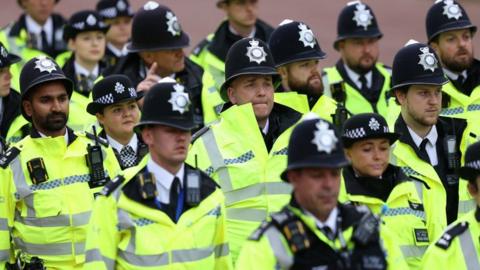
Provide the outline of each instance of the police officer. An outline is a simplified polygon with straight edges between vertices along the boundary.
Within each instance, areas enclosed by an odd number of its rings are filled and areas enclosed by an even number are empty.
[[[30,54],[28,52],[25,56],[22,47],[25,47],[37,50],[54,57],[67,49],[66,44],[62,38],[65,20],[60,14],[54,13],[54,7],[60,0],[49,0],[45,1],[35,0],[18,0],[17,2],[24,12],[16,21],[3,30],[2,42],[8,43],[9,49],[16,54],[21,55],[27,62],[30,58],[24,58]]]
[[[410,41],[406,46],[399,50],[395,56],[393,64],[392,87],[397,101],[401,107],[401,113],[395,123],[395,132],[402,135],[393,150],[394,164],[401,167],[413,179],[418,188],[419,194],[423,194],[423,201],[425,209],[435,209],[438,213],[434,214],[436,222],[441,228],[455,220],[458,214],[462,214],[468,211],[473,205],[465,185],[460,184],[456,173],[465,145],[469,144],[470,132],[466,122],[462,119],[447,118],[439,117],[442,101],[441,88],[447,81],[434,50],[427,45]],[[438,234],[431,237],[436,238]]]
[[[270,221],[264,221],[260,227],[253,233],[243,247],[236,265],[236,269],[387,269],[387,263],[379,236],[378,224],[379,220],[366,209],[350,205],[342,204],[337,202],[341,180],[341,168],[348,163],[343,151],[341,140],[337,136],[334,125],[322,119],[314,117],[302,121],[295,127],[291,135],[288,146],[288,165],[281,175],[282,179],[289,182],[293,187],[293,193],[290,202],[279,212],[271,215]]]
[[[5,221],[0,228],[0,268],[3,268],[8,261],[12,262],[15,255],[20,269],[44,269],[33,267],[39,263],[49,269],[81,269],[85,257],[84,249],[86,230],[94,200],[94,195],[108,181],[109,177],[117,174],[120,169],[111,148],[107,148],[91,134],[76,133],[66,125],[69,112],[69,103],[73,88],[73,84],[64,74],[60,68],[51,58],[37,57],[28,61],[22,70],[20,86],[22,102],[21,113],[33,126],[30,135],[11,147],[0,159],[0,196],[4,202],[0,204],[0,220]]]
[[[293,108],[303,113],[312,111],[318,114],[325,119],[330,119],[335,112],[336,105],[334,100],[329,97],[323,95],[323,87],[320,74],[318,68],[319,60],[325,58],[326,54],[322,51],[318,42],[309,26],[302,22],[288,20],[284,20],[272,34],[269,40],[269,46],[273,56],[276,68],[281,78],[281,84],[277,89],[275,96],[276,102]]]
[[[113,66],[116,64],[120,57],[127,55],[126,45],[131,36],[131,30],[132,20],[134,13],[128,0],[100,0],[96,6],[96,10],[100,15],[106,24],[110,26],[110,27],[106,35],[107,45],[106,44],[105,61],[108,66]]]
[[[105,187],[104,192],[108,197],[100,196],[92,214],[92,220],[87,242],[87,260],[86,269],[142,269],[146,268],[159,269],[232,269],[226,234],[224,196],[217,184],[204,173],[195,168],[184,163],[191,139],[191,131],[195,126],[192,105],[185,87],[172,79],[166,78],[151,88],[145,97],[141,120],[137,127],[141,132],[150,152],[139,165],[129,169]]]
[[[105,52],[105,43],[106,45],[105,34],[109,28],[95,11],[85,10],[74,13],[71,17],[65,27],[64,38],[68,43],[69,48],[72,50],[72,54],[65,63],[62,68],[65,74],[74,84],[74,89],[71,100],[72,104],[71,112],[73,117],[69,118],[69,126],[76,130],[89,130],[91,126],[96,123],[95,117],[85,114],[85,110],[88,104],[91,100],[90,97],[94,82],[101,74],[105,68],[105,64],[102,62]]]
[[[11,88],[12,75],[10,71],[10,66],[20,61],[20,57],[14,54],[9,53],[2,43],[0,41],[0,137],[11,142],[15,142],[28,135],[29,126],[27,121],[21,115],[21,98],[19,93],[15,90]]]
[[[422,257],[430,241],[429,236],[435,233],[434,227],[430,225],[434,212],[430,212],[423,206],[422,199],[418,193],[415,185],[403,172],[400,167],[389,164],[390,146],[397,141],[399,134],[390,131],[386,121],[381,115],[374,113],[363,113],[352,116],[345,122],[342,140],[346,155],[351,163],[342,170],[342,178],[339,201],[351,203],[357,205],[365,205],[375,214],[383,213],[382,224],[396,236],[395,244],[399,246],[410,269],[419,269]],[[388,209],[383,209],[386,205]]]
[[[334,48],[340,52],[341,58],[333,67],[325,68],[323,77],[324,81],[324,87],[326,94],[335,98],[336,94],[330,92],[330,85],[341,82],[343,82],[346,98],[345,102],[347,110],[352,114],[364,112],[376,112],[387,118],[388,113],[389,99],[387,92],[390,87],[390,69],[377,62],[379,54],[379,41],[383,35],[378,26],[376,18],[371,8],[363,2],[357,1],[353,1],[348,3],[342,10],[338,18],[337,25],[337,37],[334,43]]]
[[[199,43],[194,49],[190,58],[207,72],[211,73],[216,83],[217,89],[219,91],[222,83],[224,82],[225,65],[225,61],[229,48],[237,41],[246,37],[254,37],[262,40],[267,41],[273,29],[270,25],[258,18],[258,0],[218,0],[216,4],[218,8],[222,10],[226,15],[226,19],[222,21],[214,33],[211,34]]]
[[[93,101],[87,105],[87,112],[92,115],[96,116],[98,121],[103,129],[100,133],[99,136],[107,140],[112,147],[119,163],[123,169],[137,165],[143,157],[148,152],[148,148],[140,136],[135,133],[133,129],[140,119],[140,112],[136,101],[140,98],[130,80],[124,75],[110,75],[97,82],[93,88],[92,95]]]
[[[189,163],[194,164],[198,160],[198,167],[206,172],[219,183],[226,196],[228,234],[232,255],[234,262],[243,243],[251,232],[272,212],[278,211],[288,200],[291,188],[280,180],[280,173],[285,168],[288,137],[294,124],[301,118],[300,113],[288,107],[274,103],[273,97],[274,89],[273,82],[277,75],[271,53],[266,43],[256,38],[246,38],[237,42],[230,48],[225,65],[225,82],[222,86],[221,94],[228,102],[224,107],[219,120],[197,132],[189,156]]]
[[[477,117],[480,116],[480,96],[478,96],[480,89],[480,62],[474,58],[473,45],[473,38],[477,28],[470,20],[464,8],[457,1],[450,0],[446,1],[438,1],[428,9],[426,20],[426,30],[429,44],[436,52],[440,60],[446,76],[450,80],[442,89],[444,94],[442,108],[442,115],[465,118],[469,114],[473,114]]]
[[[462,179],[468,180],[468,190],[476,202],[475,210],[473,210],[450,225],[436,242],[431,244],[428,249],[423,260],[422,269],[480,269],[480,260],[478,255],[480,248],[478,242],[480,235],[479,227],[480,219],[480,147],[480,142],[476,142],[468,147],[465,156],[465,164],[460,168],[459,173]]]
[[[138,91],[147,91],[162,78],[169,77],[173,78],[178,82],[184,84],[190,96],[194,110],[195,122],[200,125],[203,124],[201,92],[203,87],[202,83],[203,69],[185,57],[183,49],[189,45],[189,37],[182,29],[179,21],[176,15],[168,7],[161,5],[154,1],[148,1],[134,16],[132,24],[132,37],[131,42],[126,46],[129,52],[127,56],[121,59],[115,67],[106,71],[104,75],[117,74],[123,74],[129,77],[136,86]]]

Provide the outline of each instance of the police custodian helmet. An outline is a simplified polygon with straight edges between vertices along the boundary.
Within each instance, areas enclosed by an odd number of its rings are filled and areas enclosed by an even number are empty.
[[[345,156],[342,142],[337,135],[336,129],[332,124],[325,120],[320,118],[313,113],[309,113],[293,130],[289,140],[288,151],[288,162],[287,167],[281,175],[281,177],[284,181],[288,181],[287,176],[287,172],[291,170],[306,168],[341,168],[349,163]]]
[[[337,37],[333,45],[336,50],[338,50],[338,42],[345,39],[350,38],[381,38],[383,35],[380,30],[378,26],[376,18],[372,10],[369,6],[364,3],[360,1],[353,1],[348,3],[343,9],[340,14],[338,18],[337,25]]]
[[[379,114],[375,113],[362,113],[354,115],[347,120],[344,124],[344,133],[342,136],[342,141],[345,148],[349,148],[356,142],[361,141],[366,139],[383,138],[388,139],[391,146],[399,137],[399,134],[390,131],[387,123],[384,117]]]
[[[71,97],[73,90],[73,83],[70,79],[66,77],[63,71],[54,60],[49,57],[45,56],[38,56],[29,60],[23,67],[20,74],[20,88],[21,96],[22,100],[26,98],[29,93],[36,87],[44,83],[55,81],[60,81],[64,83],[69,98]],[[30,120],[30,118],[25,113],[22,106],[21,112],[25,119]]]
[[[448,31],[460,29],[470,29],[474,34],[478,28],[472,24],[466,12],[462,6],[457,2],[453,0],[444,0],[442,1],[436,1],[434,5],[429,9],[426,18],[426,30],[429,43],[437,36],[441,33]]]
[[[197,126],[194,120],[193,108],[189,98],[188,92],[185,86],[176,82],[176,81],[168,77],[158,81],[160,82],[151,87],[147,94],[145,95],[140,122],[136,125],[135,129],[140,129],[147,125],[164,125],[188,131],[193,129]]]
[[[317,40],[313,32],[308,25],[302,22],[288,20],[284,20],[272,33],[268,42],[269,43],[269,47],[272,53],[276,67],[278,67],[290,63],[304,60],[319,59],[324,59],[326,55],[321,49]]]
[[[404,47],[397,52],[393,60],[392,73],[392,77],[391,81],[392,85],[392,89],[394,89],[405,86],[417,84],[438,85],[442,85],[448,82],[448,79],[445,77],[437,56],[434,50],[426,44],[419,43],[415,41],[409,41]]]
[[[254,38],[243,38],[232,45],[227,54],[225,64],[225,81],[221,87],[220,94],[224,100],[228,100],[227,93],[227,89],[232,81],[236,78],[242,75],[278,75],[276,71],[272,55],[266,43],[260,39]]]
[[[472,144],[466,149],[464,165],[459,170],[459,176],[463,179],[465,179],[469,181],[476,181],[476,179],[480,174],[480,142],[475,142],[477,143]]]
[[[132,34],[131,41],[127,46],[128,51],[134,52],[158,50],[177,49],[184,48],[189,46],[189,37],[182,29],[177,17],[169,8],[154,1],[149,1],[137,12],[133,18],[132,27]]]

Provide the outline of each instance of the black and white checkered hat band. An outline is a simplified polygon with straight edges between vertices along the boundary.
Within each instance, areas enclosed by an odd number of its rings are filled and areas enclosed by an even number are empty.
[[[114,103],[114,99],[112,94],[110,93],[108,94],[103,96],[95,100],[94,102],[100,104],[112,104]]]
[[[109,18],[115,18],[117,15],[117,9],[115,7],[111,7],[99,11],[99,14],[104,17]]]
[[[79,22],[72,25],[73,28],[81,30],[85,28],[85,22]]]
[[[476,161],[472,161],[465,164],[465,167],[471,168],[473,169],[480,170],[480,160],[474,160]]]
[[[345,130],[344,136],[347,138],[351,139],[355,139],[362,138],[366,136],[366,133],[363,127],[358,128],[349,130]]]

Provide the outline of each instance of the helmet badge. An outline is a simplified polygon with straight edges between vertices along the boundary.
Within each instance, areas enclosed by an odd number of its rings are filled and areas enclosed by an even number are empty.
[[[143,7],[143,9],[147,11],[149,10],[153,10],[159,7],[159,4],[157,2],[153,1],[148,1]]]
[[[366,8],[366,5],[362,3],[358,3],[355,7],[356,7],[356,11],[354,11],[354,15],[353,20],[356,21],[356,25],[364,27],[364,30],[367,30],[368,26],[371,25],[373,17],[371,14],[370,10]]]
[[[458,5],[453,2],[453,0],[447,0],[443,2],[445,4],[443,8],[443,15],[446,15],[448,19],[452,19],[453,18],[457,20],[461,17],[463,16],[462,11]]]
[[[123,93],[125,89],[124,85],[119,82],[116,82],[115,86],[114,91],[119,94]]]
[[[44,55],[43,57],[37,57],[37,60],[35,61],[35,65],[34,69],[39,69],[40,72],[48,71],[46,72],[50,73],[57,70],[57,69],[53,61],[48,58],[47,59]]]
[[[250,47],[247,47],[247,51],[246,55],[249,59],[250,62],[255,62],[258,64],[260,64],[265,61],[266,63],[266,57],[267,55],[263,47],[259,46],[259,41],[254,40],[250,40],[252,41],[249,41]]]
[[[314,132],[314,137],[312,141],[311,142],[315,145],[317,146],[317,151],[323,151],[329,154],[336,148],[336,144],[338,140],[335,135],[335,134],[334,130],[330,129],[328,123],[320,120],[321,121],[317,122],[316,127],[317,128]]]
[[[126,3],[124,1],[120,0],[116,5],[117,9],[121,11],[124,11],[127,7]]]
[[[95,25],[97,22],[97,21],[94,15],[91,14],[87,17],[86,22],[87,24],[91,26]]]
[[[380,128],[380,124],[376,119],[372,117],[369,122],[369,125],[370,129],[375,131],[379,129]]]
[[[423,47],[419,50],[423,53],[419,55],[420,61],[419,60],[418,64],[422,65],[425,71],[427,70],[431,70],[433,73],[438,66],[438,61],[433,53],[430,52],[428,47]]]
[[[167,31],[169,31],[173,36],[177,36],[181,34],[181,28],[177,18],[172,12],[168,11],[167,11],[166,15],[167,23],[167,27],[168,27]]]
[[[311,29],[310,29],[304,24],[302,23],[298,25],[299,30],[300,28],[299,34],[300,36],[299,41],[301,41],[303,43],[304,47],[311,46],[309,47],[314,48],[315,44],[316,44],[314,35]]]
[[[181,113],[182,114],[190,109],[189,108],[190,101],[187,93],[184,92],[185,87],[179,84],[175,84],[173,87],[175,91],[171,93],[171,98],[167,101],[172,104],[172,111],[177,111]]]

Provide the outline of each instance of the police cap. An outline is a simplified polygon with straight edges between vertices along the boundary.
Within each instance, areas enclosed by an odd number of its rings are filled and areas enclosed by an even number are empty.
[[[5,47],[1,41],[0,44],[0,68],[4,68],[21,61],[21,58],[18,56],[14,54],[9,53],[7,49]]]
[[[379,114],[375,113],[363,113],[354,115],[347,120],[344,124],[344,133],[342,136],[342,141],[345,148],[348,148],[354,144],[355,142],[360,141],[367,139],[382,138],[388,139],[391,145],[399,138],[399,134],[390,131],[387,123],[383,116]]]
[[[227,54],[225,64],[225,81],[221,87],[220,94],[224,100],[228,100],[227,93],[227,89],[232,81],[236,78],[242,75],[278,75],[276,71],[272,55],[266,43],[260,39],[254,38],[243,38],[232,45]]]
[[[462,6],[457,2],[453,0],[441,0],[435,2],[428,11],[426,18],[426,30],[429,43],[437,36],[441,33],[448,31],[462,29],[470,29],[474,34],[478,28],[472,24],[466,12]]]
[[[465,155],[464,165],[459,169],[459,175],[460,177],[469,181],[475,181],[476,179],[480,174],[480,142],[476,142],[476,143],[470,145],[467,149]]]
[[[294,169],[311,168],[341,168],[349,163],[345,156],[343,146],[341,140],[337,137],[336,129],[332,124],[325,120],[320,118],[312,113],[309,113],[293,130],[289,140],[288,151],[288,162],[287,167],[281,175],[281,177],[284,181],[288,181],[287,176],[287,172]]]
[[[184,48],[189,46],[189,37],[182,29],[178,19],[171,9],[154,1],[149,1],[137,12],[133,18],[132,27],[132,36],[131,41],[127,46],[128,51],[134,52],[160,50],[177,49]]]
[[[140,129],[146,125],[164,125],[169,126],[183,130],[191,130],[197,127],[194,121],[193,109],[188,92],[184,85],[178,83],[174,80],[170,78],[165,78],[158,83],[151,87],[147,94],[145,95],[140,122],[136,125],[135,129]]]
[[[95,84],[92,91],[92,97],[93,101],[88,104],[86,109],[88,113],[94,115],[97,113],[102,111],[105,107],[116,104],[128,101],[140,99],[144,95],[138,95],[136,90],[131,81],[127,76],[119,74],[115,74],[106,77],[96,83]]]
[[[269,40],[269,47],[272,53],[276,67],[278,67],[293,62],[315,59],[324,59],[326,55],[321,49],[317,40],[313,32],[309,27],[309,26],[302,22],[288,20],[284,20],[272,33]]]
[[[376,18],[372,10],[369,6],[364,3],[360,1],[353,1],[348,3],[342,10],[338,18],[337,25],[337,37],[333,45],[336,50],[338,50],[338,42],[345,39],[352,38],[381,38],[383,35],[380,30],[378,26]]]
[[[104,20],[110,19],[114,19],[120,17],[133,17],[134,13],[132,8],[127,0],[100,0],[96,6],[96,10],[102,18]]]
[[[79,33],[91,31],[100,31],[105,33],[109,30],[109,26],[105,24],[100,16],[96,11],[90,10],[84,10],[75,13],[72,15],[67,23],[64,27],[63,37],[65,41],[76,37]]]

